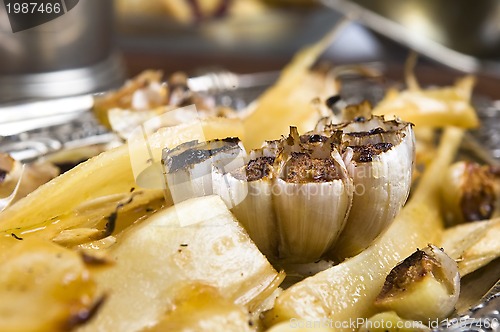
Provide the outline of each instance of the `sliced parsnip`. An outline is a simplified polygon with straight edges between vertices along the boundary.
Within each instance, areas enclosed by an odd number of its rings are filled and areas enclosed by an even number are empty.
[[[175,304],[174,309],[166,314],[156,326],[144,329],[144,332],[155,332],[174,331],[179,332],[214,331],[237,332],[246,332],[255,331],[255,326],[244,306],[236,304],[228,299],[223,297],[217,289],[213,287],[198,283],[194,283],[184,287],[179,293],[178,298],[174,300]]]
[[[364,324],[360,327],[359,332],[431,332],[430,328],[418,321],[407,320],[400,317],[394,312],[390,311],[386,311],[375,315],[364,321]]]
[[[132,168],[130,154],[137,155],[134,160],[142,160],[142,147],[129,151],[128,147],[124,145],[96,156],[52,180],[4,211],[0,213],[0,235],[10,236],[11,233],[26,230],[41,232],[49,225],[56,227],[60,230],[66,229],[66,223],[56,222],[63,215],[70,214],[77,206],[100,197],[116,194],[129,193],[131,189],[137,186]],[[242,132],[241,121],[234,119],[215,118],[203,120],[192,125],[195,129],[186,124],[163,129],[148,137],[152,155],[157,160],[161,160],[161,148],[170,147],[189,140],[197,139],[201,130],[206,139],[233,136],[240,136]],[[163,191],[159,189],[154,189],[148,196],[154,198],[163,198]],[[109,211],[102,211],[103,215],[108,215],[115,210],[116,206],[110,206]]]
[[[320,55],[329,45],[336,31],[335,30],[317,43],[299,52],[288,66],[284,68],[278,81],[261,96],[254,104],[250,106],[251,112],[244,120],[244,125],[246,136],[243,142],[247,149],[259,148],[267,140],[277,139],[289,132],[289,126],[296,126],[299,132],[306,132],[312,130],[321,116],[313,104],[313,100],[318,99],[322,100],[338,93],[338,88],[334,79],[325,75],[312,72],[310,68]]]
[[[399,92],[395,90],[389,90],[384,98],[374,109],[373,113],[376,115],[384,115],[387,117],[397,117],[413,123],[417,126],[435,127],[456,126],[466,128],[474,128],[478,126],[479,122],[476,113],[470,103],[470,98],[475,80],[470,76],[466,76],[456,82],[454,86],[450,87],[422,89],[413,85],[407,90]]]
[[[235,219],[219,196],[207,196],[188,200],[161,211],[139,224],[130,227],[109,250],[109,255],[114,260],[115,265],[96,274],[96,279],[99,289],[109,294],[106,302],[95,318],[79,331],[136,331],[159,322],[164,313],[174,309],[176,301],[179,301],[179,291],[183,286],[196,282],[214,287],[228,300],[252,310],[277,288],[282,279],[282,275],[278,274],[259,251]]]
[[[458,262],[459,272],[462,277],[481,268],[500,256],[500,223],[500,218],[489,220],[470,223],[460,225],[446,229],[443,235],[441,245],[449,255]]]
[[[313,321],[297,320],[293,320],[289,322],[283,322],[274,326],[265,332],[306,332],[310,331],[319,332],[330,332],[337,331],[333,327],[333,323],[327,320],[323,321]]]
[[[99,302],[99,297],[94,283],[80,255],[74,252],[49,242],[37,239],[12,240],[0,239],[0,330],[4,332],[15,331],[67,331],[90,318]]]
[[[378,311],[374,306],[374,301],[384,282],[387,275],[395,265],[409,255],[417,248],[421,248],[432,242],[437,243],[443,228],[440,212],[439,199],[439,183],[446,166],[451,162],[460,143],[463,131],[455,128],[447,128],[443,136],[438,155],[432,164],[426,171],[408,204],[404,207],[391,226],[369,247],[358,255],[342,263],[294,285],[285,291],[276,301],[274,309],[269,312],[266,319],[271,324],[295,318],[309,320],[318,320],[326,318],[336,321],[348,321],[353,319],[369,317]],[[348,327],[337,330],[349,331],[353,329]]]

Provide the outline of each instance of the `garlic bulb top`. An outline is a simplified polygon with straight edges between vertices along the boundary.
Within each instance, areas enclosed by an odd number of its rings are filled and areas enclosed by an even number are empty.
[[[257,245],[269,258],[292,264],[308,263],[326,256],[332,256],[340,259],[354,255],[368,246],[390,223],[406,201],[410,189],[412,169],[414,161],[414,138],[411,124],[396,120],[386,121],[381,117],[357,117],[348,123],[318,125],[315,131],[300,135],[295,127],[291,127],[289,135],[279,140],[265,142],[261,148],[250,152],[248,158],[238,139],[217,140],[204,143],[193,142],[185,143],[174,149],[164,151],[163,161],[168,185],[175,201],[182,200],[194,195],[207,195],[215,193],[221,196]]]

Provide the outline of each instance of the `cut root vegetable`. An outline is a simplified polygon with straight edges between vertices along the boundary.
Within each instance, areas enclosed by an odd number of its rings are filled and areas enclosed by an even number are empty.
[[[216,288],[202,284],[194,283],[184,287],[179,293],[174,301],[174,309],[166,313],[159,323],[151,328],[146,328],[143,332],[159,332],[172,331],[181,332],[204,331],[245,332],[255,331],[255,325],[250,318],[248,312],[244,306],[236,304],[228,299],[224,298]]]
[[[266,140],[277,139],[287,134],[290,126],[295,126],[302,133],[314,128],[321,115],[313,101],[323,104],[325,99],[338,93],[337,83],[334,77],[312,71],[311,67],[320,55],[329,45],[336,31],[328,35],[314,45],[301,51],[283,71],[278,81],[250,106],[249,114],[244,120],[245,132],[250,134],[243,141],[247,149],[255,149],[260,147]]]
[[[500,218],[495,219],[464,224],[446,229],[443,235],[443,239],[441,245],[451,257],[457,261],[459,270],[462,277],[477,270],[491,262],[500,256],[500,241],[497,240],[500,238]]]
[[[211,139],[221,137],[238,136],[242,134],[240,120],[216,118],[203,120],[194,124],[184,124],[177,126],[165,128],[156,133],[152,133],[146,140],[123,146],[105,152],[79,165],[42,186],[29,195],[0,213],[0,235],[10,237],[12,232],[27,230],[38,233],[43,233],[44,229],[56,227],[61,231],[66,229],[66,223],[54,222],[63,216],[72,214],[77,207],[88,202],[107,196],[118,194],[127,194],[139,185],[136,180],[149,166],[148,162],[156,161],[160,164],[161,152],[164,147],[174,147],[182,143],[196,139]],[[148,192],[147,196],[156,199],[163,197],[163,187],[159,181]],[[102,216],[107,216],[115,211],[116,206],[110,205],[108,211],[102,211]],[[70,227],[79,227],[77,223],[72,222]]]
[[[428,127],[441,128],[447,126],[454,126],[466,128],[474,128],[479,125],[479,121],[473,107],[471,106],[470,101],[473,86],[475,81],[473,77],[467,76],[457,81],[453,87],[421,89],[414,86],[406,90],[399,92],[395,90],[389,90],[383,100],[374,108],[374,114],[379,115],[383,115],[388,118],[393,117],[401,118],[414,124],[418,127]]]
[[[98,292],[89,270],[81,256],[77,253],[46,241],[37,239],[11,240],[16,243],[9,243],[4,239],[0,239],[0,330],[4,332],[25,331],[68,331],[88,321],[98,309],[103,299],[103,293]]]
[[[193,283],[198,283],[213,287],[227,300],[246,307],[250,312],[259,307],[260,303],[272,294],[282,281],[283,275],[277,273],[253,243],[218,196],[206,196],[185,201],[157,213],[141,223],[129,228],[107,252],[115,264],[109,268],[98,271],[95,276],[99,290],[110,294],[106,302],[95,318],[78,331],[136,331],[159,323],[164,314],[174,309],[179,301],[183,300],[179,291]]]

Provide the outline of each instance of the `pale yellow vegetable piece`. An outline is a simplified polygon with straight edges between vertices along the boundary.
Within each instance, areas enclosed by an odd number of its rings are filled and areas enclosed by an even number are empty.
[[[306,332],[310,331],[319,332],[330,332],[337,331],[333,328],[330,327],[335,325],[332,324],[334,323],[327,320],[317,321],[310,321],[300,320],[292,320],[289,322],[283,322],[276,325],[265,331],[268,332]]]
[[[158,324],[151,328],[146,328],[143,332],[163,332],[167,331],[186,332],[224,331],[225,332],[246,332],[255,331],[255,325],[250,319],[248,312],[244,306],[236,304],[228,299],[224,298],[216,288],[198,283],[194,283],[184,287],[178,294],[178,299],[174,300],[175,305],[173,310],[168,312],[161,320]]]
[[[420,322],[416,321],[401,319],[395,312],[389,311],[377,314],[365,320],[364,324],[360,327],[359,332],[430,332],[430,328]]]
[[[321,116],[312,101],[317,98],[324,99],[339,92],[334,78],[327,75],[312,72],[310,68],[321,54],[329,45],[336,31],[334,31],[314,45],[299,52],[288,66],[284,68],[278,81],[261,96],[255,103],[251,112],[244,122],[246,137],[243,142],[247,149],[259,148],[265,140],[277,139],[284,135],[288,134],[290,125],[297,127],[299,132],[306,132],[312,130]]]
[[[439,248],[433,245],[417,251],[393,268],[387,278],[381,291],[375,300],[375,304],[378,308],[395,311],[400,317],[422,322],[439,321],[449,316],[455,309],[460,291],[460,276],[456,262]]]
[[[368,317],[377,312],[373,302],[384,283],[386,277],[395,265],[413,252],[418,247],[422,248],[430,242],[438,243],[443,226],[440,214],[439,197],[439,182],[446,167],[451,162],[460,143],[463,134],[462,130],[455,128],[447,128],[443,136],[437,157],[424,174],[417,189],[408,203],[402,210],[393,223],[372,245],[358,255],[292,286],[286,290],[277,298],[274,309],[267,314],[267,320],[271,324],[296,318],[308,320],[315,320],[327,318],[336,321],[347,321],[351,319]],[[353,329],[347,328],[337,330],[348,331]]]
[[[479,122],[474,109],[470,103],[470,98],[475,79],[469,75],[456,82],[454,86],[450,87],[422,89],[413,85],[409,89],[400,92],[393,89],[389,90],[384,98],[374,109],[373,113],[376,115],[384,115],[388,117],[398,117],[419,126],[437,127],[454,126],[466,128],[474,128],[478,126]]]
[[[9,236],[13,232],[17,232],[21,230],[43,231],[49,225],[60,228],[60,230],[66,229],[66,223],[56,222],[60,216],[70,213],[81,204],[103,196],[118,194],[129,193],[131,189],[137,186],[132,169],[129,148],[125,145],[103,153],[79,165],[42,186],[32,193],[4,211],[0,213],[0,236]],[[154,160],[160,160],[162,148],[175,146],[180,143],[199,138],[199,127],[206,139],[242,135],[242,130],[240,120],[216,118],[202,120],[192,128],[187,124],[166,128],[148,138]],[[147,195],[153,199],[163,197],[163,190],[155,189]],[[108,215],[115,210],[116,206],[110,206],[109,212],[103,211],[101,215]],[[143,150],[131,150],[141,158]]]
[[[136,331],[155,324],[159,322],[164,313],[174,309],[175,301],[179,301],[179,291],[184,286],[196,281],[216,288],[225,298],[237,304],[244,305],[251,311],[268,297],[278,286],[284,276],[277,273],[253,243],[243,229],[236,221],[219,196],[206,196],[188,200],[156,213],[148,219],[128,229],[109,250],[109,256],[116,264],[112,267],[98,272],[95,277],[100,290],[110,294],[106,302],[95,318],[79,331]]]
[[[51,331],[66,331],[89,318],[99,301],[98,293],[88,270],[79,254],[54,244],[37,239],[12,240],[0,239],[0,328],[1,332],[16,331]]]
[[[441,245],[449,255],[457,261],[460,274],[462,277],[486,265],[500,256],[500,217],[492,220],[473,222],[460,225],[446,229],[443,235]]]

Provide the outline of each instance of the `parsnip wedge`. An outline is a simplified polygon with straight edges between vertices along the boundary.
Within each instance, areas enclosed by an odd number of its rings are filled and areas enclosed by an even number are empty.
[[[130,227],[109,250],[110,257],[115,261],[115,265],[96,274],[96,279],[99,289],[110,295],[95,319],[78,331],[137,331],[158,323],[164,313],[173,310],[180,295],[179,291],[185,286],[196,282],[216,288],[226,299],[240,305],[244,305],[251,311],[277,288],[283,277],[275,271],[234,218],[219,196],[207,196],[188,200],[161,211],[139,224]]]
[[[259,148],[266,140],[278,139],[289,132],[289,126],[295,126],[302,133],[312,130],[321,116],[313,104],[313,99],[325,99],[339,92],[334,78],[327,75],[313,72],[310,68],[322,52],[327,48],[335,34],[335,30],[315,44],[299,52],[288,66],[284,68],[278,81],[261,96],[250,108],[250,114],[244,120],[244,126],[247,137],[243,141],[246,148],[251,149]]]
[[[421,89],[417,86],[412,86],[407,90],[399,92],[393,89],[388,91],[385,97],[374,109],[373,114],[386,116],[387,118],[398,117],[414,124],[418,127],[436,127],[441,128],[449,125],[466,128],[474,128],[478,126],[479,122],[476,113],[470,103],[470,98],[475,81],[472,76],[466,76],[456,82],[454,86],[449,87],[437,88]]]
[[[95,284],[84,262],[78,253],[72,251],[46,241],[35,239],[14,240],[0,239],[0,330],[4,332],[15,331],[67,331],[89,319],[98,307],[102,298],[96,290]]]
[[[400,317],[393,311],[387,311],[375,315],[366,320],[363,325],[358,332],[429,332],[432,330],[430,328],[418,321],[407,320]]]
[[[29,229],[41,233],[49,224],[64,231],[66,223],[56,222],[60,216],[71,214],[74,209],[85,202],[101,197],[116,194],[129,193],[132,188],[137,187],[131,162],[130,155],[135,153],[138,157],[134,161],[141,160],[143,151],[140,146],[129,151],[128,147],[124,145],[101,154],[79,165],[42,186],[32,193],[0,213],[0,236],[6,236],[10,237],[12,232],[21,232]],[[206,139],[211,139],[232,136],[242,136],[242,126],[240,120],[234,119],[213,118],[201,120],[194,125],[184,124],[173,127],[165,128],[148,137],[151,152],[155,160],[161,160],[161,150],[167,146],[175,146],[181,143],[195,139],[199,139],[200,130]],[[146,195],[152,199],[163,197],[163,191],[159,189],[151,189],[154,190]],[[111,206],[109,211],[104,211],[102,215],[108,215],[114,211],[115,207]],[[71,225],[75,228],[79,225]]]
[[[255,325],[250,319],[248,312],[244,306],[236,304],[222,296],[216,288],[197,283],[195,283],[185,287],[180,291],[179,298],[175,303],[175,309],[169,312],[161,319],[160,323],[151,328],[146,328],[143,332],[162,332],[166,331],[189,332],[219,331],[230,332],[248,332],[255,331]]]
[[[340,264],[306,279],[294,285],[282,293],[277,299],[274,308],[267,315],[268,322],[272,325],[277,322],[289,320],[293,318],[311,320],[331,319],[335,321],[348,321],[353,319],[370,317],[377,311],[374,305],[374,301],[386,278],[392,268],[419,247],[421,248],[432,242],[437,243],[443,228],[439,203],[439,183],[446,166],[451,162],[460,143],[464,131],[454,128],[447,128],[443,136],[437,157],[429,168],[425,172],[418,187],[409,202],[402,210],[393,223],[371,246],[356,256]],[[339,330],[348,331],[353,329],[348,327]]]
[[[443,235],[443,239],[441,245],[449,254],[453,258],[457,261],[460,274],[462,277],[481,268],[500,256],[500,223],[500,218],[463,224],[446,229]]]

